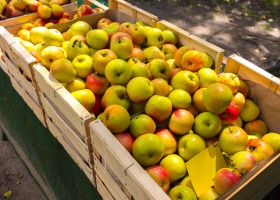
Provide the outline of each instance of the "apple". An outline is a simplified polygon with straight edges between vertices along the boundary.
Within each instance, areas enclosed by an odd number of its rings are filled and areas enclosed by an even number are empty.
[[[98,50],[103,49],[107,46],[109,39],[108,35],[104,30],[100,29],[93,29],[89,31],[88,31],[86,35],[86,41],[89,46],[90,47]]]
[[[137,47],[133,47],[131,55],[131,58],[136,58],[142,62],[144,62],[145,58],[145,56],[142,49]]]
[[[102,17],[104,18],[99,19],[97,23],[97,28],[100,29],[101,29],[108,26],[111,22],[112,24],[112,20],[106,17]]]
[[[245,170],[245,172],[247,172],[251,170],[255,165],[255,160],[252,153],[245,150],[243,151],[241,151],[237,152],[230,157],[230,158],[233,163],[233,167],[241,170]]]
[[[25,10],[27,6],[27,2],[24,0],[12,0],[7,4],[14,6],[14,8],[18,10],[23,11]]]
[[[110,49],[114,51],[120,60],[121,59],[125,60],[129,58],[130,58],[131,54],[132,54],[133,44],[132,39],[130,35],[124,32],[118,32],[112,35],[110,42]]]
[[[205,107],[202,100],[203,99],[203,95],[206,89],[207,88],[200,88],[198,89],[194,92],[194,93],[192,97],[192,103],[196,110],[200,112],[204,112],[208,111]]]
[[[262,136],[263,136],[268,133],[268,128],[265,122],[261,119],[255,119],[255,120],[247,122],[244,124],[243,129],[248,133],[246,134],[251,134],[258,133]]]
[[[134,141],[134,139],[130,133],[126,132],[124,132],[115,134],[114,135],[116,138],[123,146],[129,153],[132,153],[132,148]]]
[[[97,7],[92,9],[93,13],[103,12],[105,10],[102,8]]]
[[[239,86],[238,92],[242,93],[246,99],[248,97],[250,90],[249,86],[247,82],[241,79],[239,79],[240,83],[240,88]]]
[[[134,64],[141,63],[143,63],[141,61],[136,58],[131,57],[126,61],[130,64],[131,68]]]
[[[270,132],[268,133],[264,135],[263,135],[261,139],[268,143],[272,146],[273,150],[276,151],[280,149],[280,134],[275,132]]]
[[[26,29],[22,29],[18,31],[17,36],[24,40],[29,41],[30,41],[30,31]]]
[[[171,184],[185,176],[187,173],[187,169],[185,163],[185,162],[182,157],[177,154],[170,154],[162,158],[162,159],[159,164],[161,166],[166,170],[169,175],[170,181]]]
[[[47,46],[56,46],[60,47],[62,44],[62,43],[64,40],[63,36],[58,30],[50,28],[46,30],[43,36],[43,41],[46,45]]]
[[[37,12],[38,16],[43,19],[46,20],[50,19],[52,15],[52,10],[50,6],[42,4],[41,3],[38,7]]]
[[[218,76],[214,69],[208,68],[202,68],[198,70],[197,73],[196,73],[199,78],[200,82],[199,88],[206,88],[210,85],[214,83],[217,83],[218,81]]]
[[[47,27],[41,26],[39,27],[35,27],[30,30],[30,41],[34,44],[36,45],[37,44],[44,42],[44,36],[45,32],[49,29]]]
[[[193,129],[194,132],[202,137],[207,139],[212,138],[218,135],[222,128],[222,123],[220,119],[216,114],[209,112],[201,112],[194,118],[194,122]]]
[[[113,60],[118,58],[117,56],[112,50],[108,49],[100,49],[102,50],[97,50],[92,57],[92,65],[94,70],[99,73],[103,75],[105,75],[105,68],[108,63]]]
[[[165,56],[164,54],[158,47],[154,46],[149,46],[151,47],[144,48],[143,51],[145,58],[144,62],[147,63],[148,63],[154,60],[155,59],[161,59],[165,60]]]
[[[149,69],[148,65],[144,64],[146,63],[140,62],[135,63],[137,64],[132,65],[132,73],[131,78],[140,77],[145,77],[150,80],[152,80],[152,75]]]
[[[123,22],[119,25],[118,32],[122,32],[129,33],[130,31],[131,26],[134,26],[134,24],[126,21],[124,22]]]
[[[51,63],[50,68],[50,74],[57,80],[62,83],[68,83],[74,80],[76,76],[76,72],[70,60],[66,58],[59,58],[57,59]]]
[[[36,51],[36,48],[34,44],[28,41],[22,40],[21,39],[20,43],[28,52],[35,51]]]
[[[115,105],[110,105],[106,107],[103,113],[102,117],[102,121],[105,126],[114,134],[120,133],[125,131],[129,126],[130,120],[130,116],[128,112],[124,107],[120,105],[114,104]]]
[[[146,171],[155,182],[162,188],[164,192],[167,192],[169,189],[170,185],[170,181],[169,176],[165,169],[162,166],[158,165],[154,165],[149,167],[148,167],[145,169]]]
[[[214,83],[209,86],[206,89],[203,94],[202,101],[204,105],[207,110],[216,114],[222,113],[228,106],[232,101],[233,95],[231,90],[225,85],[221,83]]]
[[[78,40],[79,39],[71,38],[69,41],[69,46],[68,44],[66,48],[67,58],[72,61],[75,57],[81,54],[87,54],[88,56],[89,52],[89,48],[88,45],[83,42]]]
[[[190,106],[192,102],[192,98],[190,94],[184,90],[182,89],[175,89],[169,92],[168,97],[171,101],[172,105],[174,109],[188,109]]]
[[[172,187],[168,194],[171,200],[197,200],[197,197],[195,193],[190,187],[183,185],[177,185],[173,187]]]
[[[236,103],[235,104],[237,105],[239,111],[241,111],[245,106],[245,102],[246,100],[244,96],[241,92],[237,92],[233,94],[233,98],[232,101]]]
[[[85,78],[90,74],[93,72],[92,63],[92,57],[86,54],[81,54],[77,56],[72,60],[72,64],[77,73],[77,76],[81,78]]]
[[[102,97],[101,102],[101,104],[104,109],[110,105],[116,104],[119,105],[123,106],[126,110],[127,109],[130,107],[131,102],[127,94],[127,88],[121,85],[111,85],[105,92]]]
[[[164,150],[163,157],[167,156],[167,155],[175,153],[177,150],[177,140],[175,136],[169,129],[165,128],[158,128],[157,130],[156,128],[155,134],[159,136],[162,140],[164,144]]]
[[[26,6],[27,10],[27,11],[32,12],[37,12],[38,8],[40,4],[39,1],[35,0],[28,0],[27,3],[27,8]]]
[[[221,131],[219,135],[219,144],[221,148],[226,154],[231,155],[232,155],[239,151],[243,151],[246,150],[248,141],[248,137],[246,132],[240,127],[233,125],[229,126],[228,126],[221,130]]]
[[[80,17],[92,14],[93,12],[93,11],[90,5],[85,4],[81,4],[78,8],[77,13],[78,13],[78,17]]]
[[[154,91],[155,89],[153,84],[148,78],[144,77],[134,77],[136,78],[132,78],[127,84],[127,94],[131,101],[136,103],[140,103],[145,101],[149,99],[154,93]]]
[[[194,190],[191,180],[190,176],[188,174],[182,178],[175,183],[175,185],[185,185],[189,187]]]
[[[130,122],[129,129],[130,134],[135,138],[139,137],[139,136],[144,134],[147,133],[154,133],[156,129],[156,125],[153,119],[149,116],[145,114],[140,114],[132,117]]]
[[[70,12],[68,11],[64,11],[63,16],[61,18],[72,20],[72,16]]]
[[[87,38],[83,35],[74,35],[76,36],[71,36],[69,40],[72,39],[72,40],[76,40],[80,42],[82,42],[86,44],[87,44],[86,39]]]
[[[169,85],[167,81],[165,79],[161,78],[154,78],[156,79],[152,79],[151,82],[154,87],[154,93],[152,94],[156,95],[167,96],[169,95]]]
[[[218,78],[218,82],[221,83],[222,83],[228,86],[231,90],[233,94],[237,92],[240,86],[240,82],[239,78],[236,74],[229,72],[225,72],[220,74],[219,74]]]
[[[94,72],[87,75],[86,80],[86,87],[91,90],[94,94],[99,95],[103,95],[107,89],[108,89],[110,84],[109,83],[107,80],[104,75],[99,74],[95,72]]]
[[[246,98],[245,103],[245,104],[244,108],[240,111],[240,115],[241,119],[245,122],[253,121],[253,120],[257,119],[260,113],[260,109],[258,105],[251,99]]]
[[[174,56],[174,61],[176,65],[176,66],[181,67],[182,67],[182,58],[185,52],[186,53],[188,51],[193,49],[193,47],[186,45],[184,45],[179,48],[178,49],[175,53]]]
[[[165,55],[165,60],[174,59],[175,52],[177,51],[177,47],[173,44],[166,43],[162,46],[161,50]]]
[[[167,81],[168,80],[170,79],[171,75],[171,68],[167,62],[163,59],[153,59],[148,65],[149,71],[151,72],[153,79],[157,78],[161,78]]]
[[[259,163],[263,161],[273,154],[274,152],[274,150],[271,144],[267,142],[266,143],[263,139],[259,139],[260,138],[256,139],[250,139],[248,140],[248,144],[247,151],[252,153],[253,156],[256,163]]]
[[[235,184],[240,181],[240,177],[239,173],[232,169],[228,168],[220,168],[216,173],[214,179],[214,187],[216,191],[220,194],[224,193],[227,190]]]
[[[129,28],[127,32],[130,36],[131,36],[133,44],[140,45],[145,41],[146,37],[145,30],[143,26],[142,25],[132,24]]]
[[[51,3],[51,9],[52,17],[57,18],[55,19],[59,19],[62,18],[64,13],[64,9],[61,5],[53,3],[52,5]]]
[[[82,104],[85,108],[86,109],[89,111],[94,107],[95,101],[95,97],[92,91],[88,89],[80,89],[82,90],[78,90],[71,93],[72,96]]]
[[[37,18],[33,23],[35,27],[42,27],[40,26],[44,27],[47,23],[49,21],[41,18]]]
[[[188,111],[184,109],[177,109],[173,111],[170,117],[168,125],[169,129],[175,134],[180,135],[184,135],[188,133],[192,127],[194,123],[194,118],[192,114]]]
[[[185,70],[190,70],[188,71],[196,72],[200,69],[204,67],[204,61],[202,52],[197,50],[189,50],[184,53],[181,62],[182,68]]]
[[[145,108],[146,103],[147,101],[139,103],[131,102],[130,106],[128,110],[131,116],[135,115],[136,114],[143,113],[143,111]]]
[[[145,106],[145,113],[152,117],[155,120],[159,122],[160,122],[164,121],[168,119],[172,112],[172,104],[168,97],[166,97],[158,95],[153,95],[153,96],[149,98]]]
[[[160,49],[161,49],[164,43],[164,38],[162,32],[159,28],[157,28],[153,27],[149,29],[146,33],[146,44],[148,47],[153,46],[155,46],[159,48]]]
[[[27,22],[23,24],[20,29],[22,30],[23,29],[29,30],[29,31],[36,26],[34,24],[30,22]],[[36,2],[37,2],[38,1],[36,1]],[[35,1],[35,0],[34,0],[34,1]]]
[[[160,137],[152,133],[148,133],[141,135],[135,139],[135,140],[132,147],[132,154],[135,159],[141,166],[146,167],[154,165],[160,161],[163,155],[164,151],[164,145]]]
[[[105,76],[109,82],[110,84],[115,85],[119,84],[120,85],[124,85],[128,83],[130,81],[132,73],[132,69],[131,67],[125,60],[121,59],[116,59],[112,60],[106,65],[105,70]]]
[[[164,30],[163,29],[162,33],[165,45],[167,43],[175,45],[177,45],[178,39],[177,35],[171,30],[168,29]]]
[[[236,121],[239,116],[239,111],[238,106],[234,103],[236,102],[232,101],[223,112],[218,114],[218,116],[221,120],[223,123],[224,124],[230,124]]]
[[[63,48],[55,46],[48,46],[43,49],[40,54],[41,62],[47,69],[50,69],[51,64],[56,60],[62,58],[66,58],[65,51],[64,52]]]
[[[216,188],[211,188],[213,187],[209,188],[203,191],[202,192],[199,197],[198,199],[201,200],[213,200],[218,198],[219,196],[219,195],[215,189]]]
[[[89,23],[80,20],[75,22],[71,25],[70,24],[70,28],[72,36],[78,35],[82,35],[86,36],[87,33],[91,30],[92,30],[92,28]]]
[[[186,91],[191,95],[199,88],[199,79],[197,75],[193,72],[187,70],[183,70],[181,71],[180,71],[174,75],[171,81],[171,85],[173,88],[174,89],[182,89]]]
[[[77,90],[86,89],[86,84],[84,80],[78,77],[74,77],[76,78],[72,81],[67,83],[65,87],[70,93],[75,91]]]

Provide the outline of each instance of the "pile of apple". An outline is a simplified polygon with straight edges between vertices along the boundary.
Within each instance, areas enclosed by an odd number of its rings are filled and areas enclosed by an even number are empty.
[[[140,21],[133,23],[127,22],[119,23],[107,18],[101,18],[93,29],[86,21],[78,21],[72,24],[67,31],[62,33],[55,29],[44,27],[35,27],[30,30],[30,42],[34,47],[31,52],[50,72],[92,115],[101,120],[104,124],[135,159],[171,198],[176,200],[178,195],[183,199],[214,199],[240,180],[241,177],[280,148],[280,134],[269,132],[267,125],[260,117],[260,108],[249,96],[249,86],[237,75],[229,72],[218,74],[212,69],[214,62],[210,55],[187,45],[180,46],[176,34],[170,30],[161,30],[147,25]],[[192,186],[185,163],[214,143],[218,143],[229,164],[227,168],[220,169],[216,174],[213,186],[197,197]]]

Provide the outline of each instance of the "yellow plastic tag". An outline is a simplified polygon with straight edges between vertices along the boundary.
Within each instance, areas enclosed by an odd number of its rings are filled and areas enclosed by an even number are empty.
[[[201,152],[186,163],[187,170],[196,194],[199,197],[203,191],[207,189],[212,187],[214,183],[213,180],[216,172],[220,169],[227,166],[226,162],[222,154],[222,152],[220,148],[216,142]]]

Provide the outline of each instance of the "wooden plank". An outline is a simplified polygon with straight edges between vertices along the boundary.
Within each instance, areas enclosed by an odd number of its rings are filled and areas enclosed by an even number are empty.
[[[1,67],[1,69],[7,74],[9,72],[7,71],[7,66],[6,63],[2,59],[0,59],[0,67]],[[1,49],[0,49],[0,54],[2,54]],[[1,56],[1,55],[0,55]]]
[[[108,191],[106,187],[106,185],[105,187],[103,183],[97,176],[96,180],[97,178],[97,187],[96,185],[97,190],[104,200],[115,200]]]

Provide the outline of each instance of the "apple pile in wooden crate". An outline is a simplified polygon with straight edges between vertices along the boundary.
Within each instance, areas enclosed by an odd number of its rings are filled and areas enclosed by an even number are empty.
[[[26,37],[17,36],[18,39],[50,72],[92,115],[101,120],[117,139],[168,195],[174,200],[180,191],[190,199],[198,198],[194,190],[185,164],[208,147],[217,143],[227,162],[227,166],[217,171],[214,180],[214,184],[199,195],[201,200],[205,195],[214,199],[240,180],[245,174],[280,148],[280,134],[269,131],[265,121],[259,118],[261,110],[254,100],[249,97],[250,89],[247,83],[237,75],[229,72],[217,74],[213,67],[214,63],[213,58],[206,53],[187,45],[179,45],[177,36],[172,30],[164,30],[146,25],[141,20],[134,23],[127,22],[119,23],[107,18],[101,18],[93,29],[86,21],[78,21],[72,24],[67,31],[63,32],[43,26],[31,28],[29,40],[25,41]],[[28,42],[30,46],[25,46],[24,42]]]

